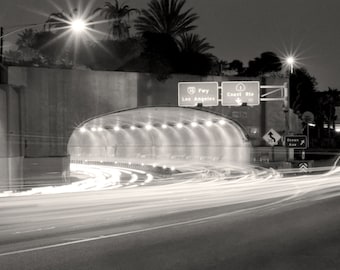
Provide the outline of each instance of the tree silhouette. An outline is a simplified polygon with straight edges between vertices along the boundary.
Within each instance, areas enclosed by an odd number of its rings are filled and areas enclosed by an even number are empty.
[[[244,74],[241,74],[246,76],[255,77],[259,76],[273,72],[277,72],[281,70],[282,68],[282,64],[279,58],[275,53],[271,52],[265,52],[260,55],[260,57],[257,57],[253,60],[249,61],[248,66],[248,68],[244,70]]]
[[[177,71],[183,73],[195,74],[200,75],[207,75],[211,69],[213,64],[213,60],[214,56],[207,51],[213,48],[208,42],[207,43],[205,38],[200,38],[199,35],[190,33],[191,34],[185,33],[180,36],[178,43],[180,51],[180,55],[179,60]]]
[[[31,60],[36,55],[36,51],[33,49],[33,45],[34,39],[36,33],[33,29],[29,28],[24,30],[20,33],[19,33],[16,41],[17,49],[21,52],[24,59],[25,60]]]
[[[316,91],[316,87],[317,83],[315,78],[309,74],[307,70],[303,68],[295,69],[293,74],[290,74],[290,101],[291,107],[297,115],[302,115],[306,111],[310,111],[314,113],[316,110],[316,102],[314,94]]]
[[[129,32],[130,26],[127,20],[130,14],[134,12],[139,13],[138,9],[131,8],[124,3],[120,4],[118,0],[115,0],[113,4],[109,2],[105,2],[104,7],[95,9],[94,12],[99,14],[109,21],[110,26],[109,31],[109,35],[115,40],[119,40],[128,38],[130,36]]]
[[[215,48],[208,43],[207,41],[206,43],[206,38],[200,38],[198,34],[189,33],[185,33],[180,36],[180,38],[178,42],[179,48],[181,52],[193,52],[202,54],[207,53],[207,51],[213,48]]]
[[[243,62],[242,62],[239,60],[236,59],[234,60],[233,61],[229,63],[228,69],[234,71],[236,71],[238,75],[243,73],[244,71],[244,69]]]
[[[46,31],[50,31],[54,30],[57,31],[61,31],[66,29],[70,27],[70,21],[71,21],[73,17],[75,17],[77,13],[77,9],[75,9],[69,14],[67,14],[63,11],[52,13],[51,13],[46,21],[45,20],[44,29]]]
[[[326,124],[327,128],[328,146],[330,146],[331,139],[334,134],[335,126],[335,122],[337,119],[336,110],[336,106],[340,101],[340,92],[336,89],[328,88],[328,91],[318,92],[316,93],[317,101],[316,114],[317,122],[317,126],[319,137],[324,137],[320,135],[324,129],[324,124]],[[333,133],[330,131],[333,130]]]
[[[148,32],[157,33],[167,34],[174,38],[176,38],[183,34],[192,30],[197,27],[192,23],[198,19],[198,15],[192,12],[191,8],[185,11],[182,11],[183,7],[185,3],[185,0],[151,0],[148,5],[148,9],[142,9],[140,16],[135,20],[135,27],[138,33]]]

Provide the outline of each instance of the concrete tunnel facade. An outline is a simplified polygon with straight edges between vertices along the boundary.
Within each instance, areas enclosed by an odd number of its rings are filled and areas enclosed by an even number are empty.
[[[86,121],[78,126],[71,135],[68,145],[68,151],[72,161],[82,162],[87,161],[112,161],[116,160],[130,162],[154,162],[162,160],[167,162],[192,161],[234,163],[239,165],[249,163],[251,147],[244,130],[239,124],[222,116],[212,113],[194,109],[174,107],[145,107],[106,114]]]

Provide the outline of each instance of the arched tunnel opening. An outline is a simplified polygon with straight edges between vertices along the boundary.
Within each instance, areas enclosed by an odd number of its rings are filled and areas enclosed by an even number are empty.
[[[85,162],[111,162],[116,161],[129,163],[133,162],[156,163],[166,162],[168,165],[186,162],[195,162],[235,164],[239,166],[243,164],[249,164],[251,146],[244,130],[239,124],[231,120],[213,113],[191,108],[171,107],[146,107],[115,112],[97,117],[84,122],[73,131],[68,144],[68,152],[72,161]]]

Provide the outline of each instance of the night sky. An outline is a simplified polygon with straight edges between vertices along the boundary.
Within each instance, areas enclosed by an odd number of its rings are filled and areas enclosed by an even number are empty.
[[[340,89],[340,82],[339,78],[340,70],[340,23],[339,19],[340,5],[340,0],[208,0],[187,0],[186,8],[192,7],[200,17],[196,23],[198,27],[195,32],[206,38],[209,43],[215,47],[211,52],[221,59],[229,61],[236,59],[242,60],[247,65],[248,61],[258,56],[265,51],[272,51],[282,57],[294,51],[300,65],[305,67],[318,80],[318,90],[325,90],[329,87]],[[15,25],[33,23],[43,23],[49,13],[67,9],[68,4],[74,8],[81,2],[83,6],[90,2],[93,8],[103,6],[104,0],[54,0],[54,2],[46,0],[0,0],[0,25],[5,26],[5,33]],[[125,2],[134,8],[144,8],[150,0],[126,0]],[[6,46],[10,46],[9,41],[13,41],[13,37],[7,41]],[[59,10],[54,5],[59,6]]]

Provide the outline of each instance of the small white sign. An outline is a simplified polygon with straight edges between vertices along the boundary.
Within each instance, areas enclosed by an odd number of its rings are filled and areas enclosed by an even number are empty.
[[[274,129],[270,129],[263,137],[264,140],[271,146],[279,145],[278,144],[281,138],[281,135],[277,133]]]

